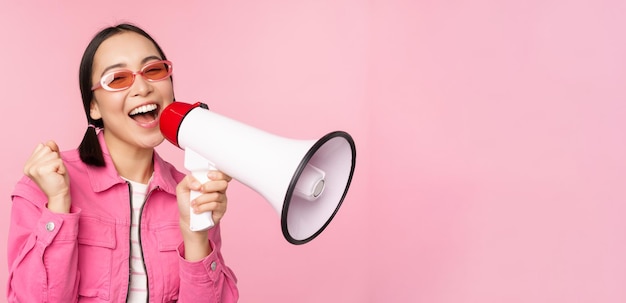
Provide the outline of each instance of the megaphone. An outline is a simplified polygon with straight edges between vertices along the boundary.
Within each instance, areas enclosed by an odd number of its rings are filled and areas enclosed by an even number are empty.
[[[354,173],[356,152],[354,141],[348,133],[341,131],[330,132],[318,140],[297,140],[284,138],[231,119],[209,110],[207,105],[199,102],[194,104],[174,102],[165,108],[160,118],[160,129],[167,140],[185,151],[184,166],[201,183],[208,181],[207,174],[209,170],[217,169],[227,174],[258,193],[266,199],[280,216],[282,232],[286,240],[293,244],[304,244],[318,236],[327,226],[334,217],[341,205],[347,193]],[[206,230],[214,225],[210,212],[195,214],[191,211],[190,226],[191,230]],[[192,200],[200,193],[192,192]]]

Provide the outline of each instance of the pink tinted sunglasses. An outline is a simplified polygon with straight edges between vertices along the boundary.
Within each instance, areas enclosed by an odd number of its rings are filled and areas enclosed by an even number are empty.
[[[140,75],[149,82],[161,81],[172,75],[172,63],[167,60],[161,60],[148,63],[142,67],[140,71],[135,72],[128,70],[119,70],[108,73],[103,76],[97,84],[92,87],[92,91],[101,88],[112,92],[125,90],[132,86],[135,80],[136,75]]]

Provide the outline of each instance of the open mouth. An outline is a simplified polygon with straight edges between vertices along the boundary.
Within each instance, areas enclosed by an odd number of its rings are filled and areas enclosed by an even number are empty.
[[[131,118],[140,123],[148,123],[152,122],[157,119],[159,106],[155,104],[146,104],[148,105],[143,105],[136,108],[132,110],[129,114]]]

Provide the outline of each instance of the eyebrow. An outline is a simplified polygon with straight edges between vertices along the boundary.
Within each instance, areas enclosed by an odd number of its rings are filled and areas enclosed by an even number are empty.
[[[111,65],[105,68],[101,74],[101,77],[105,75],[108,71],[115,68],[125,67],[128,65],[124,63],[116,63],[118,64]],[[157,56],[153,55],[152,56],[144,57],[146,58],[142,59],[141,64],[144,65],[148,62],[152,60],[163,60],[163,59]]]

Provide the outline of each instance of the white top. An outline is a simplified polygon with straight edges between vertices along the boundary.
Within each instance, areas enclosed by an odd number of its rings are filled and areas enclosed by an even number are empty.
[[[132,193],[131,198],[131,205],[132,209],[131,220],[131,230],[130,234],[131,248],[130,271],[130,285],[127,302],[148,302],[147,279],[139,236],[139,222],[143,205],[145,202],[148,186],[148,184],[143,184],[123,178],[131,184]]]

